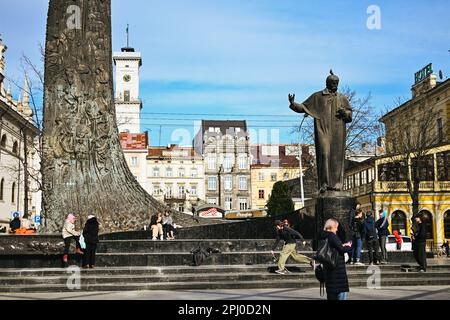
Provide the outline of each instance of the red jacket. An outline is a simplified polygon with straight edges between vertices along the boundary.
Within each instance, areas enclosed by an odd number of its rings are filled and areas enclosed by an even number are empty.
[[[400,236],[398,232],[396,229],[393,233],[393,234],[395,237],[396,242],[397,244],[401,244],[403,242],[401,234]]]

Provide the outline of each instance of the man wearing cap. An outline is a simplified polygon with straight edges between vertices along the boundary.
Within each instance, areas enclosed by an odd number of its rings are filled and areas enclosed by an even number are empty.
[[[280,241],[284,240],[285,243],[280,254],[278,261],[278,268],[275,272],[279,274],[288,274],[288,272],[285,268],[285,264],[287,260],[291,255],[294,260],[303,263],[310,264],[314,269],[314,264],[313,260],[307,257],[296,252],[296,239],[300,239],[305,246],[306,242],[301,234],[295,230],[287,226],[282,222],[278,220],[275,221],[276,233],[276,241],[273,246],[271,252],[274,256],[274,251],[277,247]]]
[[[323,193],[328,190],[335,191],[341,191],[343,188],[344,166],[346,142],[346,124],[352,122],[352,109],[348,100],[345,96],[337,92],[339,83],[339,78],[330,71],[331,75],[326,79],[326,89],[315,93],[309,97],[306,101],[300,104],[295,102],[295,95],[289,94],[290,109],[298,113],[304,113],[314,118],[315,136],[315,145],[316,151],[319,191]]]

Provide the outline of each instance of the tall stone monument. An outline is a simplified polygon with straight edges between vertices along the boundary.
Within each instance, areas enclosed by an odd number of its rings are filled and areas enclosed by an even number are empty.
[[[339,220],[342,226],[345,231],[347,240],[349,240],[349,219],[348,215],[350,210],[356,204],[356,199],[347,192],[343,191],[343,185],[346,143],[346,125],[352,121],[352,109],[348,100],[345,96],[337,92],[339,83],[339,79],[331,70],[326,82],[326,89],[313,94],[307,100],[300,104],[295,102],[295,95],[289,95],[290,108],[294,111],[300,113],[305,113],[314,118],[316,158],[318,180],[318,194],[316,208],[316,236],[320,233],[326,220],[333,217]]]
[[[150,215],[156,212],[167,208],[149,195],[138,183],[129,170],[120,146],[115,114],[112,78],[111,0],[50,0],[48,13],[45,58],[44,128],[42,169],[43,175],[43,225],[45,231],[59,232],[68,213],[76,213],[82,222],[88,215],[93,214],[100,218],[103,231],[139,230],[150,221]],[[188,226],[193,218],[183,214],[175,214],[174,220],[181,225]]]

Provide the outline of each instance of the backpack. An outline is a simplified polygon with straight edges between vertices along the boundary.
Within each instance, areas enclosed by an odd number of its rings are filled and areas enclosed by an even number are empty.
[[[198,248],[191,251],[193,260],[193,265],[195,266],[199,266],[203,264],[205,260],[205,259],[209,257],[211,253],[207,251],[200,246]]]
[[[337,250],[334,249],[330,246],[328,238],[325,239],[320,241],[315,255],[314,255],[313,259],[319,262],[319,263],[328,267],[331,269],[335,268],[337,264],[338,254]]]
[[[315,276],[318,281],[319,281],[320,285],[320,297],[323,297],[325,293],[325,289],[326,275],[324,268],[322,265],[320,265],[315,268]]]

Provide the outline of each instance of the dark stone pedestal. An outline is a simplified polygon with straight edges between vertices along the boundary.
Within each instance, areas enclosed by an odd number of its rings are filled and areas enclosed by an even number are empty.
[[[350,209],[355,208],[357,200],[350,193],[342,191],[328,191],[319,195],[316,204],[316,232],[314,244],[314,248],[316,248],[318,238],[322,231],[326,220],[330,218],[334,218],[338,220],[345,233],[345,240],[350,242],[351,236],[349,222],[349,215]]]

